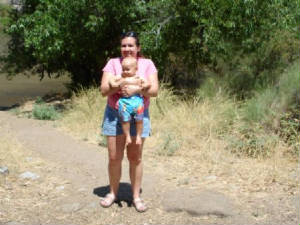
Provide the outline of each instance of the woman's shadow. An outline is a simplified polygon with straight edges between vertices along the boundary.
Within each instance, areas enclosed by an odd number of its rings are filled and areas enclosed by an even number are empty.
[[[116,199],[115,203],[117,203],[119,207],[123,207],[123,203],[126,203],[128,207],[131,207],[133,202],[131,185],[128,183],[123,183],[121,182],[119,186],[119,191],[117,195],[117,199]],[[93,193],[98,196],[102,198],[106,196],[110,191],[110,189],[108,185],[106,186],[98,187],[93,190]],[[142,190],[142,188],[140,191],[141,194]]]

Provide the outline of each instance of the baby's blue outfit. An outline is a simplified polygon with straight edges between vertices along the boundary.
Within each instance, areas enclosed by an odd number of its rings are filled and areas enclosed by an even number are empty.
[[[134,96],[126,97],[121,97],[118,101],[118,109],[119,117],[120,115],[122,121],[125,122],[131,121],[132,116],[136,121],[141,121],[143,120],[144,112],[144,101],[143,97],[140,96],[142,95],[132,95]]]

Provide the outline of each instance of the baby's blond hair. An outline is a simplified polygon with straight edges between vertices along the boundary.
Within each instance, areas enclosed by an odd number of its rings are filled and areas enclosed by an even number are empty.
[[[135,65],[137,66],[137,59],[135,57],[129,56],[127,57],[125,57],[122,61],[122,65],[126,64],[126,63],[130,65],[130,66]]]

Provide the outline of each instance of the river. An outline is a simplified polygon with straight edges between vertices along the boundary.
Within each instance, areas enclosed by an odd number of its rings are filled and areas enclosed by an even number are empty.
[[[66,84],[70,82],[69,78],[65,76],[55,79],[56,78],[49,79],[51,78],[45,77],[41,82],[38,76],[32,76],[29,78],[23,75],[19,75],[15,77],[11,80],[7,80],[6,76],[0,73],[0,110],[3,110],[11,108],[16,105],[21,104],[27,100],[36,98],[38,96],[43,96],[47,94],[56,93],[62,93],[67,92]]]

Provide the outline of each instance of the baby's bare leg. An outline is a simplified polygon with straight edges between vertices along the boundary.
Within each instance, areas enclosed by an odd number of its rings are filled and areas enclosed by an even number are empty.
[[[136,143],[137,145],[141,145],[142,143],[142,138],[143,124],[143,120],[139,120],[141,121],[136,121],[136,130],[137,134],[136,139]]]
[[[125,146],[128,146],[126,145],[131,144],[132,140],[131,142],[130,129],[130,122],[122,122],[122,128],[126,138],[126,141]]]

